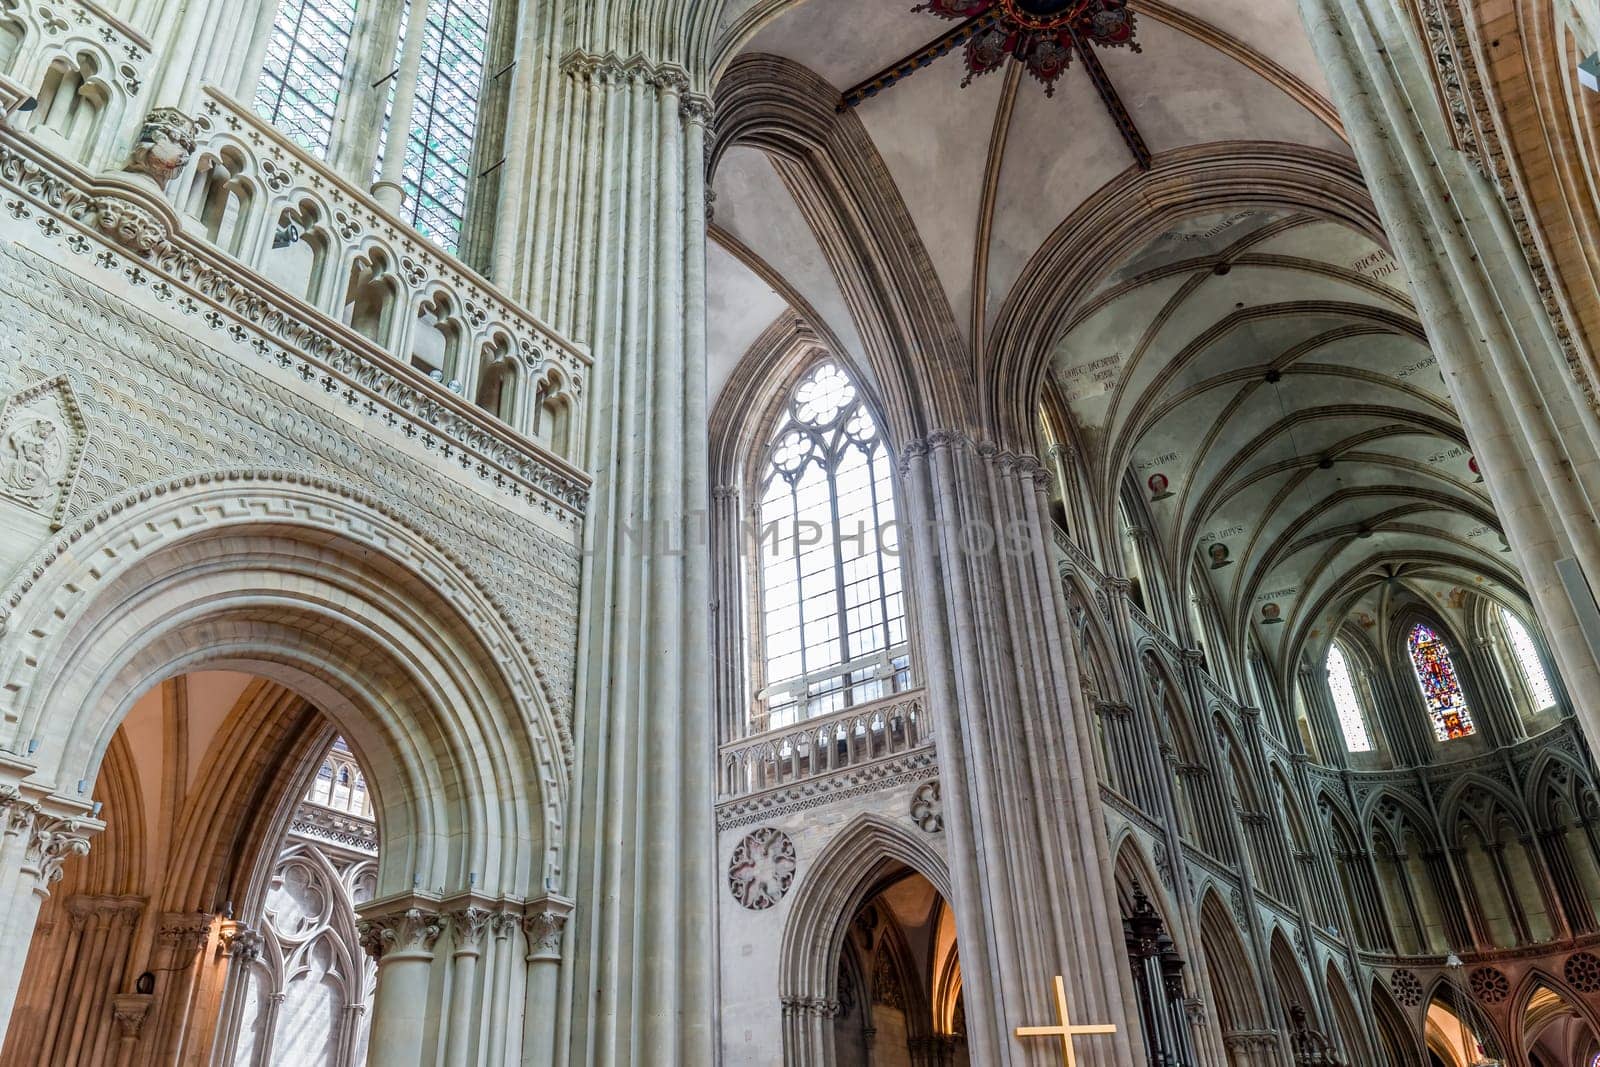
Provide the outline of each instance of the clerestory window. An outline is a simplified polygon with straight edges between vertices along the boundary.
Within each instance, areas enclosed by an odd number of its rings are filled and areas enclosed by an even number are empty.
[[[1476,730],[1448,648],[1442,639],[1428,626],[1418,623],[1411,629],[1408,639],[1408,650],[1416,677],[1438,740],[1446,741],[1471,736]]]
[[[255,110],[303,148],[320,157],[327,156],[356,13],[356,0],[280,0],[254,100]]]
[[[758,535],[754,573],[759,599],[758,672],[754,728],[774,728],[884,697],[909,686],[910,676],[890,457],[874,419],[854,383],[838,364],[826,359],[812,367],[795,385],[769,442],[756,487]]]
[[[1328,682],[1342,733],[1348,750],[1356,753],[1372,751],[1372,745],[1361,704],[1347,660],[1341,648],[1335,643],[1329,649],[1326,664]]]

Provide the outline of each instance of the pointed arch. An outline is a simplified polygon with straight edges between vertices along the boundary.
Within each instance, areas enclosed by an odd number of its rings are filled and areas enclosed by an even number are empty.
[[[1379,1046],[1379,1050],[1384,1067],[1426,1067],[1426,1054],[1419,1037],[1419,1030],[1408,1023],[1404,1013],[1382,981],[1373,976],[1369,994]]]
[[[1275,1028],[1268,1015],[1259,975],[1250,954],[1240,939],[1237,922],[1215,888],[1210,888],[1202,899],[1200,909],[1201,941],[1210,996],[1223,1041],[1231,1047],[1241,1040],[1253,1040]],[[1256,1062],[1242,1058],[1238,1063]]]
[[[1329,960],[1325,972],[1326,985],[1332,1010],[1333,1021],[1339,1043],[1351,1067],[1375,1067],[1362,1018],[1343,974],[1333,960]]]

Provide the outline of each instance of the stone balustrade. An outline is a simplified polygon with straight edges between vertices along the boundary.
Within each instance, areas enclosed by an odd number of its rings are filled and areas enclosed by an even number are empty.
[[[724,744],[719,751],[719,799],[726,800],[826,776],[934,744],[933,727],[922,690],[913,690],[865,705],[851,707],[787,727]]]
[[[270,374],[287,375],[301,395],[448,462],[489,495],[570,524],[582,521],[590,482],[580,467],[587,355],[504,297],[485,280],[337,176],[242,106],[208,89],[189,150],[181,116],[150,114],[139,142],[150,156],[177,163],[169,173],[91,172],[48,136],[39,135],[15,108],[20,88],[0,78],[0,105],[12,113],[0,131],[0,223],[25,250],[85,281],[85,296],[107,288],[164,319],[188,324],[192,336]]]

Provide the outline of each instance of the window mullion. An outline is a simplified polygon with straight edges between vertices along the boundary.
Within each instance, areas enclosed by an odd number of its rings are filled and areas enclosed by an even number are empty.
[[[838,616],[838,638],[841,667],[850,663],[849,629],[846,604],[841,535],[842,529],[839,511],[838,490],[836,475],[839,457],[837,453],[829,457],[827,470],[828,492],[833,535],[832,544],[836,609]],[[854,703],[851,671],[845,670],[843,674],[845,703],[848,707]]]

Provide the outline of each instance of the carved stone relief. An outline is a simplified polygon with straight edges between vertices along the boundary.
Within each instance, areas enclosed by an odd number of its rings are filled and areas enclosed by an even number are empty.
[[[84,448],[86,433],[82,413],[65,375],[57,375],[18,390],[0,403],[0,495],[48,517],[57,527],[73,486]]]
[[[910,807],[911,817],[922,830],[928,833],[937,833],[943,830],[943,821],[941,795],[939,779],[935,778],[928,781],[919,786],[913,795]]]
[[[789,836],[776,828],[762,827],[748,834],[736,845],[728,867],[729,887],[739,905],[751,910],[764,910],[773,907],[785,896],[793,882],[797,862],[795,846]]]

